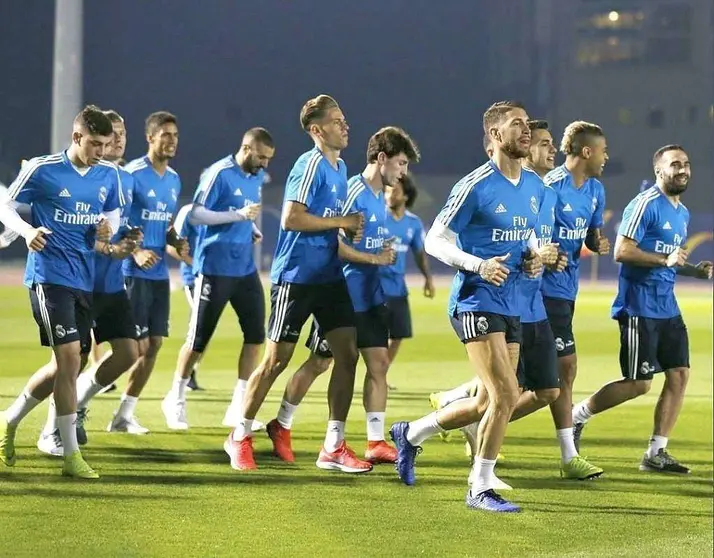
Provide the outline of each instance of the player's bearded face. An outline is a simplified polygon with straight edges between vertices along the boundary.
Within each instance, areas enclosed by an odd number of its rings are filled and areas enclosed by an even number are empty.
[[[528,115],[521,109],[515,109],[509,113],[507,118],[498,131],[500,138],[501,150],[505,152],[510,158],[519,159],[528,157],[531,144],[531,133],[528,124]]]
[[[275,149],[264,145],[260,143],[254,143],[249,146],[244,146],[245,152],[244,158],[241,167],[244,172],[254,175],[267,168],[275,153]]]
[[[660,160],[659,171],[662,178],[664,190],[669,195],[679,195],[687,189],[689,180],[691,177],[691,167],[687,155],[683,152],[674,150],[665,153]]]
[[[148,138],[151,151],[160,159],[172,159],[176,154],[178,143],[178,139],[179,135],[177,126],[172,123],[167,123],[160,127]]]

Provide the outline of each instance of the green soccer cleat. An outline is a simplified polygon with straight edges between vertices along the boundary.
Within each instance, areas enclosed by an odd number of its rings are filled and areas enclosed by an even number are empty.
[[[580,456],[576,456],[567,463],[561,463],[560,468],[560,474],[561,478],[577,480],[588,480],[597,478],[603,474],[604,470],[591,464],[590,464],[585,457]]]
[[[67,457],[65,457],[62,471],[62,475],[65,476],[80,479],[98,479],[99,475],[89,466],[83,458],[80,451],[78,450]]]
[[[439,401],[439,393],[438,392],[434,393],[431,393],[429,397],[429,402],[431,407],[434,411],[438,411],[441,407]],[[439,436],[443,442],[449,442],[451,435],[451,431],[443,431],[439,432]]]
[[[14,466],[16,462],[16,455],[14,443],[15,439],[16,427],[9,425],[3,413],[0,417],[0,461],[7,466],[10,467]]]

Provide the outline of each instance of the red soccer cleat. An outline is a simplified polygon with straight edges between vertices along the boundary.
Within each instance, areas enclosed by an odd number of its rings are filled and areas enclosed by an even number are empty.
[[[372,464],[357,458],[353,450],[350,449],[343,440],[334,452],[327,452],[324,447],[321,450],[316,464],[318,468],[329,470],[336,470],[351,473],[365,473],[372,470]]]
[[[397,459],[397,449],[386,442],[386,441],[383,440],[379,441],[369,441],[365,454],[365,459],[371,463],[374,464],[395,463]]]
[[[253,454],[253,440],[250,436],[238,441],[233,440],[233,431],[228,436],[224,443],[224,450],[229,455],[231,462],[231,468],[238,470],[253,470],[257,469]]]
[[[272,419],[266,426],[267,433],[273,444],[274,454],[282,460],[289,463],[294,463],[295,459],[291,445],[291,430],[280,425],[277,419]]]

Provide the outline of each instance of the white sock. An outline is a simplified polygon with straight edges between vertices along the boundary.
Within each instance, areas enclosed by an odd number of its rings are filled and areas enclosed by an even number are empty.
[[[563,463],[567,463],[577,456],[579,455],[575,447],[573,435],[573,427],[570,428],[567,428],[556,430],[556,434],[560,444],[561,452],[561,458]]]
[[[497,460],[491,460],[479,457],[474,458],[473,471],[474,469],[474,482],[471,488],[472,494],[475,495],[486,491],[493,488],[493,481],[495,477],[494,468]]]
[[[299,405],[294,405],[283,399],[280,406],[277,416],[277,421],[282,427],[287,429],[291,429],[293,421],[294,415]]]
[[[179,373],[177,372],[174,379],[169,395],[170,396],[178,401],[186,402],[186,387],[190,379],[189,377],[185,379],[181,377]]]
[[[58,429],[57,416],[56,407],[54,401],[54,397],[52,394],[49,399],[48,411],[46,421],[42,431],[42,435],[51,435],[54,431]]]
[[[588,404],[588,400],[585,400],[575,406],[572,412],[573,424],[584,424],[588,422],[588,420],[594,416],[594,413],[589,409]]]
[[[87,372],[79,375],[77,381],[77,408],[80,409],[87,407],[92,398],[103,390],[106,386],[99,384],[96,379],[93,373]]]
[[[240,441],[247,437],[251,437],[253,435],[253,431],[252,431],[254,419],[249,419],[242,417],[233,431],[232,436],[233,440]]]
[[[230,408],[237,409],[243,409],[243,401],[247,388],[248,380],[238,379],[234,389],[232,399],[230,404]],[[242,411],[239,413],[242,414]]]
[[[385,441],[384,431],[385,417],[385,412],[366,412],[367,428],[367,439],[369,442],[376,441]]]
[[[444,407],[453,402],[462,399],[467,398],[471,396],[471,389],[473,385],[473,381],[468,383],[463,384],[453,389],[441,393],[439,397],[439,407]]]
[[[650,458],[656,456],[660,449],[666,449],[668,441],[667,437],[657,435],[653,435],[649,441],[649,446],[647,450],[647,457]]]
[[[5,417],[9,426],[17,426],[22,419],[41,402],[32,396],[27,391],[23,391],[5,412]]]
[[[57,421],[64,450],[65,457],[69,457],[73,453],[79,450],[76,433],[76,426],[77,414],[73,413],[68,415],[58,416]]]
[[[126,394],[122,394],[120,401],[120,406],[116,415],[128,420],[132,418],[134,414],[135,409],[138,402],[138,397],[130,396]]]
[[[328,420],[327,429],[325,440],[323,445],[325,450],[328,452],[334,452],[344,440],[345,422],[340,421]]]
[[[426,440],[437,433],[446,431],[438,424],[436,417],[438,413],[435,412],[409,423],[409,428],[407,432],[407,439],[409,443],[415,446],[421,445]]]

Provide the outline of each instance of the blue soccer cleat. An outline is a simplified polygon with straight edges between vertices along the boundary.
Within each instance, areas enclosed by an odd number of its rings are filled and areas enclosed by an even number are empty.
[[[422,449],[420,446],[415,446],[410,443],[407,438],[407,433],[409,429],[409,423],[402,421],[393,424],[390,429],[390,436],[397,449],[397,459],[395,465],[398,474],[403,483],[412,487],[415,483],[415,459]]]
[[[520,507],[504,499],[492,489],[473,495],[471,490],[468,491],[466,497],[466,504],[468,508],[499,513],[517,513],[521,511]]]

